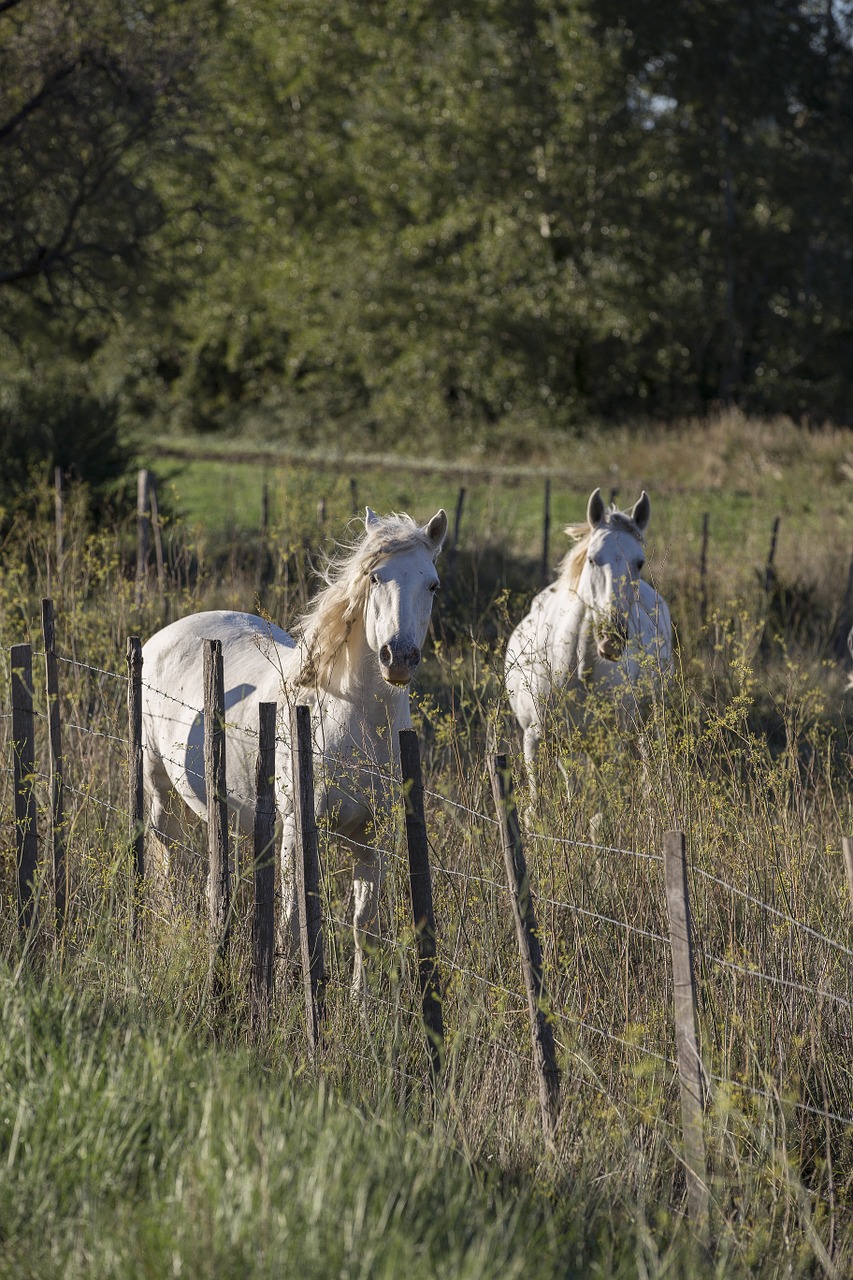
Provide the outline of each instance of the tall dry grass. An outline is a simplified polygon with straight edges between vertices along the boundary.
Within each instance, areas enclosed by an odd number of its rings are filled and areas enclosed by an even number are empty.
[[[177,918],[146,917],[140,948],[129,935],[125,801],[124,639],[129,632],[148,634],[166,617],[225,602],[250,607],[256,592],[273,617],[290,616],[311,590],[305,553],[316,519],[310,506],[270,550],[269,582],[230,554],[203,553],[177,528],[171,533],[172,594],[134,607],[127,528],[94,531],[72,519],[61,583],[51,562],[49,525],[18,528],[5,544],[0,576],[3,646],[37,636],[38,597],[51,592],[56,609],[66,759],[70,904],[67,934],[57,940],[42,909],[31,962],[43,983],[109,1003],[118,1021],[141,1018],[225,1055],[250,1051],[262,1074],[325,1082],[336,1098],[419,1131],[431,1132],[474,1170],[497,1169],[504,1186],[545,1195],[554,1232],[567,1206],[588,1225],[572,1242],[577,1259],[615,1274],[845,1275],[853,1268],[850,1220],[853,1137],[850,1061],[853,951],[840,841],[852,822],[844,672],[827,660],[837,619],[828,584],[819,590],[808,630],[793,625],[784,600],[791,583],[782,571],[771,593],[713,579],[708,623],[698,625],[693,564],[667,565],[667,589],[679,627],[678,674],[650,729],[647,774],[606,706],[597,706],[579,731],[556,721],[545,745],[537,809],[525,819],[525,844],[543,937],[548,991],[561,1064],[563,1104],[555,1154],[548,1156],[540,1136],[522,986],[486,773],[490,741],[509,741],[520,793],[526,780],[500,688],[501,651],[522,599],[507,577],[484,568],[513,560],[481,544],[460,549],[414,708],[422,745],[447,1030],[446,1086],[434,1116],[413,963],[400,809],[377,816],[376,840],[389,851],[389,874],[364,1011],[350,1000],[349,871],[332,847],[324,843],[325,926],[331,976],[325,1049],[316,1065],[307,1063],[297,975],[281,973],[271,1032],[253,1043],[247,1013],[250,866],[246,849],[238,850],[237,922],[228,1013],[217,1013],[207,1001],[202,838],[188,830],[200,873]],[[673,825],[686,831],[691,869],[715,1259],[697,1255],[686,1225],[661,839]],[[11,989],[21,991],[14,912],[7,661],[2,668],[2,950]],[[39,730],[39,774],[47,774],[43,726]],[[36,704],[44,707],[41,668],[36,660]],[[46,782],[37,786],[44,814]]]

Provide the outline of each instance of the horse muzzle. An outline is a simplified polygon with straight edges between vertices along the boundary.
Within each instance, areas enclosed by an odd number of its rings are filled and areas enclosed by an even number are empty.
[[[596,640],[596,646],[599,657],[608,661],[617,662],[621,657],[625,644],[625,638],[615,633],[607,632],[599,635]]]
[[[420,649],[416,645],[398,648],[385,644],[379,650],[379,660],[380,672],[385,682],[398,687],[403,687],[409,684],[421,659]]]

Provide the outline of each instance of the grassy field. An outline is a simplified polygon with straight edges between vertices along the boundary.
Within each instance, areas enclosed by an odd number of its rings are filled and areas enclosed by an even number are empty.
[[[3,1030],[0,1046],[0,1276],[270,1275],[647,1276],[844,1276],[853,1273],[853,1144],[850,913],[839,841],[852,828],[847,673],[836,651],[851,553],[851,450],[846,436],[729,419],[710,427],[611,437],[532,457],[527,473],[484,476],[478,469],[404,472],[396,459],[369,470],[318,460],[283,466],[142,457],[158,474],[164,508],[169,592],[134,605],[132,517],[92,530],[70,509],[64,571],[58,579],[50,524],[12,529],[0,565],[2,646],[38,637],[39,598],[55,598],[68,783],[71,904],[67,934],[60,943],[45,909],[24,967],[14,926],[14,858],[9,767],[0,774]],[[286,623],[308,598],[317,550],[346,533],[355,479],[357,502],[425,517],[467,488],[458,550],[443,565],[445,586],[415,703],[426,781],[448,1049],[441,1103],[433,1110],[412,959],[399,805],[377,819],[377,837],[391,853],[380,927],[387,943],[372,961],[365,1015],[350,1001],[349,869],[323,842],[330,980],[325,1048],[309,1062],[296,974],[282,975],[271,1032],[253,1034],[246,1010],[249,864],[238,849],[238,919],[226,1013],[207,1002],[205,921],[191,898],[177,920],[147,915],[140,947],[130,942],[124,793],[127,764],[123,672],[125,636],[150,633],[166,618],[214,605],[264,609]],[[678,681],[655,727],[648,791],[629,752],[613,751],[613,717],[603,705],[581,738],[557,734],[549,746],[539,812],[524,826],[562,1074],[562,1112],[554,1151],[546,1150],[539,1127],[523,995],[485,767],[491,729],[519,755],[499,689],[502,646],[538,582],[545,465],[552,478],[552,561],[561,555],[561,523],[580,518],[595,483],[629,504],[645,486],[653,499],[649,571],[671,603],[678,630]],[[661,838],[674,825],[685,831],[690,850],[714,1250],[704,1253],[686,1221]],[[703,514],[710,525],[707,620],[699,618],[698,566]],[[568,803],[558,763],[582,747],[589,760]],[[775,517],[781,521],[773,583],[760,585]],[[3,666],[0,739],[9,762],[8,662]],[[263,481],[272,499],[268,537],[258,537]],[[38,727],[39,773],[47,772],[42,727]]]

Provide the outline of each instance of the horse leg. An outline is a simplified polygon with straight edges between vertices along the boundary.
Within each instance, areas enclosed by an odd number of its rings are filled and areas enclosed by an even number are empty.
[[[538,751],[541,739],[541,733],[538,723],[534,722],[524,730],[523,743],[523,749],[527,773],[531,810],[534,810],[537,803],[537,780],[536,767]]]
[[[188,861],[185,850],[187,835],[183,820],[190,812],[174,788],[162,762],[146,753],[143,760],[143,787],[148,800],[148,823],[145,872],[153,905],[170,914],[176,914],[180,901],[179,886],[175,883],[177,870],[181,872],[180,879],[185,880],[188,874]]]
[[[375,848],[367,847],[367,832],[364,827],[357,832],[351,833],[351,846],[355,851],[353,928],[355,947],[355,956],[352,989],[354,996],[364,992],[365,950],[369,950],[377,940],[376,927],[378,919],[379,899],[385,871],[384,853]]]
[[[300,945],[300,930],[296,881],[296,840],[295,817],[292,812],[285,816],[282,826],[280,850],[280,865],[282,908],[277,929],[277,951],[280,955],[294,959],[299,955]]]

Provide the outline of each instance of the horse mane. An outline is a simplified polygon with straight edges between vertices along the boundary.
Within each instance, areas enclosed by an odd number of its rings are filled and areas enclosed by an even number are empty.
[[[342,662],[344,667],[339,681],[341,693],[353,692],[358,680],[358,672],[349,644],[354,628],[364,615],[373,571],[390,556],[422,546],[433,553],[434,547],[427,534],[406,513],[394,513],[372,521],[361,537],[349,543],[338,543],[334,554],[328,557],[320,572],[325,584],[302,614],[298,624],[303,658],[295,682],[298,687],[329,688],[336,666]]]
[[[587,520],[565,526],[564,532],[578,544],[569,550],[560,563],[558,573],[558,583],[574,591],[578,587],[589,545],[594,530]],[[616,530],[628,533],[644,545],[644,537],[639,527],[628,515],[611,504],[605,514],[603,523]]]

